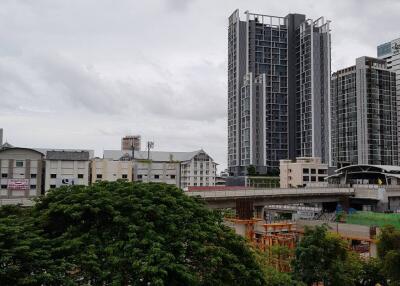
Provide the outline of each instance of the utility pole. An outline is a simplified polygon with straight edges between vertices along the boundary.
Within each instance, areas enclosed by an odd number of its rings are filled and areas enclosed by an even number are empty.
[[[147,144],[147,148],[148,154],[147,159],[150,160],[150,149],[153,149],[154,147],[154,142],[150,141],[148,141]]]

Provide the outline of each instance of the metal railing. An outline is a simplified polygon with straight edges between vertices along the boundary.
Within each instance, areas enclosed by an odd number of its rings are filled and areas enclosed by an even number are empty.
[[[186,194],[190,196],[198,196],[204,198],[224,198],[237,197],[276,196],[284,195],[291,196],[311,195],[328,194],[346,194],[350,195],[354,194],[354,188],[314,188],[310,189],[304,188],[305,189],[285,188],[276,188],[274,189],[253,189],[237,190],[215,191],[197,191],[187,192]]]

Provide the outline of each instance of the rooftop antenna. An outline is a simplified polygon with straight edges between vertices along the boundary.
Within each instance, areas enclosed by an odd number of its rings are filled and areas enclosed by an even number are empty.
[[[150,160],[150,149],[154,149],[154,142],[152,141],[147,141],[147,153],[148,151],[147,159]]]

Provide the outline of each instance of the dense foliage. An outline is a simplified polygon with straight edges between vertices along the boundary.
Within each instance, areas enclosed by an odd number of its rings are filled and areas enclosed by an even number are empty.
[[[396,230],[394,226],[385,226],[381,231],[378,244],[378,255],[382,265],[382,271],[386,276],[390,282],[389,285],[400,285],[400,230]]]
[[[346,286],[356,285],[360,280],[359,274],[361,273],[362,266],[357,254],[348,251],[345,241],[334,234],[328,232],[326,226],[320,226],[313,229],[307,229],[304,236],[298,245],[295,252],[295,258],[293,262],[293,274],[295,278],[306,283],[308,286],[322,281],[325,286],[334,285],[348,285]]]
[[[38,202],[33,208],[23,210],[16,207],[0,208],[0,285],[207,285],[265,285],[265,280],[260,265],[257,261],[253,250],[246,245],[245,241],[223,225],[220,215],[207,209],[199,202],[185,195],[176,187],[162,184],[129,183],[120,181],[112,183],[98,183],[88,187],[78,186],[65,187],[52,191]]]

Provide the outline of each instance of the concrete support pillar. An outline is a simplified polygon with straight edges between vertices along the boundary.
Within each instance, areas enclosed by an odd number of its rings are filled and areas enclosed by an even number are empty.
[[[348,211],[349,207],[350,209],[350,204],[349,197],[342,197],[340,200],[340,204],[341,204],[344,211]]]
[[[257,218],[263,219],[264,217],[264,206],[255,206],[254,209],[254,217]]]
[[[253,199],[246,198],[242,198],[240,199],[236,199],[235,204],[236,202],[236,210],[237,218],[242,219],[252,219],[253,217],[253,203],[254,203]]]

